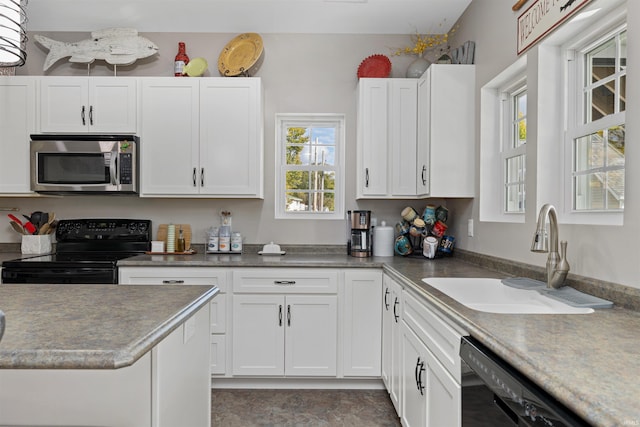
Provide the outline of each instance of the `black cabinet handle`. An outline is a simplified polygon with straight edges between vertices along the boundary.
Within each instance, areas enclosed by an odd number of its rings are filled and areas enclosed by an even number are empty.
[[[193,171],[192,177],[193,183],[193,187],[196,187],[197,185],[197,170],[194,166]]]
[[[388,311],[389,309],[389,305],[387,301],[387,297],[389,294],[389,289],[387,288],[385,289],[384,300],[384,305],[386,310]]]
[[[399,300],[396,296],[393,309],[394,317],[395,322],[398,323],[399,316],[396,309],[399,304]]]
[[[95,124],[93,122],[93,106],[90,106],[89,109],[89,124],[91,125]]]
[[[85,112],[85,106],[82,106],[81,111],[81,117],[82,125],[84,126],[86,125]]]
[[[425,365],[424,361],[420,361],[420,357],[418,357],[415,370],[416,384],[417,388],[421,395],[424,395],[425,385],[424,385],[422,380],[423,374],[425,371]]]
[[[291,309],[290,305],[287,305],[287,326],[291,327]]]
[[[423,165],[422,172],[422,183],[425,187],[426,185],[426,165]]]
[[[165,284],[183,284],[185,283],[184,280],[163,280],[162,283]]]
[[[369,169],[367,168],[365,168],[365,187],[368,188],[369,186]]]
[[[204,168],[201,168],[201,177],[200,181],[201,181],[200,183],[201,187],[204,187]]]
[[[276,280],[275,279],[274,284],[279,285],[295,285],[296,282],[293,280]]]
[[[283,313],[282,309],[283,309],[282,305],[279,305],[279,326],[282,326],[282,321]]]

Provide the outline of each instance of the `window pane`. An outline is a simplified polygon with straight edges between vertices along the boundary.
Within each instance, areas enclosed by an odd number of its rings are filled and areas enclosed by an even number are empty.
[[[524,184],[518,184],[516,185],[511,185],[507,186],[506,205],[506,212],[524,212],[525,208],[525,203]]]
[[[620,79],[620,95],[619,100],[620,104],[619,107],[619,111],[626,111],[626,75],[622,75]]]
[[[615,64],[616,56],[616,39],[611,39],[597,47],[587,54],[587,59],[588,63],[587,72],[590,72],[591,82],[594,83],[611,76],[616,72]]]
[[[627,42],[626,31],[620,34],[620,39],[619,37],[620,45],[620,71],[625,70],[626,70],[627,48]]]
[[[520,182],[524,181],[525,171],[525,167],[524,163],[525,155],[521,155],[507,159],[507,183],[511,183]]]
[[[336,132],[335,128],[323,127],[287,127],[287,133],[286,156],[286,164],[307,165],[324,165],[335,166]]]
[[[506,212],[524,212],[525,198],[525,187],[524,183],[525,177],[525,155],[520,155],[506,159],[506,166],[505,203],[505,208]]]
[[[605,155],[603,133],[601,131],[575,139],[575,146],[574,171],[579,172],[604,166]]]
[[[309,187],[308,183],[310,179],[309,176],[310,173],[306,171],[286,171],[286,189],[289,190],[308,189]]]

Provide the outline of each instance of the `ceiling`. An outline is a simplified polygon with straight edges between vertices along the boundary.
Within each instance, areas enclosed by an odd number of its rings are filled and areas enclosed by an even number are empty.
[[[436,34],[447,32],[470,4],[471,0],[29,0],[27,7],[28,31],[91,31],[104,28],[121,27],[135,28],[141,32],[201,32],[234,33],[253,32],[266,33],[367,34],[406,34],[415,32]]]

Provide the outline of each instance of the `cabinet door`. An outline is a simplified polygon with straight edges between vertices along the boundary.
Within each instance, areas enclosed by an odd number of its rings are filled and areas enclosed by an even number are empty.
[[[285,352],[285,375],[290,376],[330,376],[335,377],[337,372],[337,299],[336,295],[326,296],[288,295],[285,297],[286,305]],[[237,354],[234,350],[234,359]]]
[[[424,354],[426,362],[424,377],[426,400],[426,417],[427,421],[425,425],[428,427],[437,427],[442,426],[461,427],[461,386],[455,380],[437,360],[432,353],[428,352]]]
[[[30,193],[30,168],[29,145],[30,135],[35,129],[36,80],[28,77],[0,77],[0,128],[0,193]]]
[[[402,325],[401,330],[402,362],[402,411],[401,415],[402,425],[406,427],[426,427],[426,395],[429,391],[426,387],[425,377],[426,367],[426,362],[425,355],[428,351],[424,345],[410,329]],[[446,422],[444,425],[450,425]]]
[[[388,192],[387,182],[388,178],[387,164],[389,155],[388,148],[388,92],[387,79],[368,78],[360,79],[358,85],[359,95],[358,102],[357,155],[357,198],[386,196]]]
[[[115,78],[109,77],[104,78],[94,77],[89,80],[88,106],[89,112],[88,120],[90,132],[101,133],[137,133],[137,123],[136,119],[137,113],[137,79],[120,77]]]
[[[419,112],[420,120],[424,121],[421,132],[426,134],[419,137],[421,141],[426,141],[430,150],[429,193],[430,197],[474,197],[475,193],[475,85],[474,65],[446,64],[434,64],[428,68],[423,77],[428,85],[427,98],[426,110]]]
[[[389,124],[391,186],[391,196],[416,197],[416,160],[417,151],[416,147],[417,141],[417,79],[394,79],[389,81],[390,88],[389,95],[390,100],[388,118]]]
[[[233,295],[233,321],[232,342],[233,366],[232,370],[234,375],[276,375],[280,376],[284,374],[284,348],[285,344],[284,335],[284,326],[286,319],[284,297],[279,295]]]
[[[401,415],[401,369],[402,365],[401,354],[401,331],[400,333],[402,307],[401,306],[401,295],[402,289],[400,285],[388,276],[386,274],[383,278],[383,312],[382,374],[385,384],[398,415]]]
[[[202,80],[200,88],[200,150],[201,194],[228,197],[263,197],[263,153],[262,92],[260,78],[215,78]]]
[[[198,79],[154,78],[144,78],[141,82],[142,86],[141,131],[141,196],[175,196],[194,195],[199,193],[201,175],[199,165],[199,137],[198,116],[199,90]]]
[[[382,312],[380,308],[382,301],[382,274],[381,270],[362,271],[358,269],[344,271],[343,314],[342,338],[343,358],[343,371],[345,376],[354,376],[377,377],[381,376],[382,326]]]
[[[89,79],[85,77],[43,77],[40,81],[40,132],[64,132],[68,133],[79,132],[89,132],[89,107],[88,103],[89,85]]]
[[[431,124],[430,117],[431,113],[430,106],[431,93],[428,81],[424,79],[419,79],[417,83],[418,106],[417,117],[417,132],[416,137],[417,143],[416,166],[416,195],[421,197],[428,196],[430,192],[430,177],[431,169],[430,160],[429,131]]]

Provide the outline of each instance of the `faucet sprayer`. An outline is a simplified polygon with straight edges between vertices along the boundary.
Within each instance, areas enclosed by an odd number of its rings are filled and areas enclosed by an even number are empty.
[[[560,252],[558,252],[558,227],[556,210],[553,205],[545,204],[541,209],[538,217],[537,224],[531,247],[531,252],[549,253],[546,265],[547,283],[547,288],[558,288],[563,286],[570,267],[566,259],[566,254],[567,242],[563,240],[560,244]],[[546,232],[546,218],[549,218],[550,229],[548,239]]]

